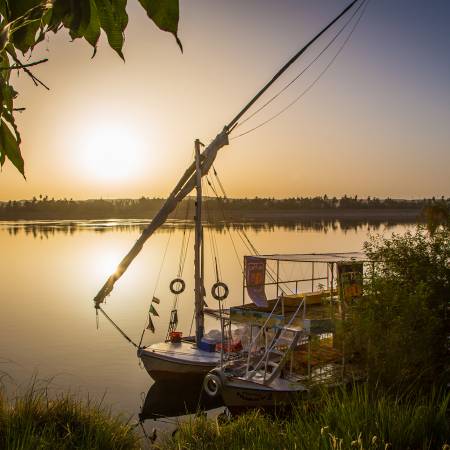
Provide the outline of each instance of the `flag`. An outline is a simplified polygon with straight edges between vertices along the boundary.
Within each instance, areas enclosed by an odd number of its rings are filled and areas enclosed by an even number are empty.
[[[154,296],[153,295],[152,302],[153,303],[160,304],[160,299]]]
[[[150,306],[149,313],[155,316],[159,316],[159,315],[154,306],[153,305],[152,303]]]
[[[147,329],[151,331],[153,333],[155,332],[155,328],[151,317],[149,313],[149,319]]]

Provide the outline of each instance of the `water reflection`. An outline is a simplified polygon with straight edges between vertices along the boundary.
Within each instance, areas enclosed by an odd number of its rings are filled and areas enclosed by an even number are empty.
[[[155,382],[150,388],[147,394],[139,416],[140,421],[161,419],[167,417],[176,417],[195,413],[221,407],[223,404],[220,399],[213,399],[207,396],[203,391],[202,386],[198,384],[187,383],[182,377],[180,380],[171,382],[163,381]]]
[[[412,225],[416,222],[407,217],[403,219],[398,217],[394,219],[378,218],[371,218],[365,219],[356,217],[343,219],[329,218],[312,218],[297,220],[273,220],[269,222],[256,221],[246,222],[232,222],[227,225],[233,229],[251,230],[257,233],[261,231],[265,232],[280,229],[288,231],[319,231],[325,233],[332,231],[378,231],[382,229],[390,229],[399,225]],[[5,230],[9,235],[14,236],[21,234],[32,236],[41,239],[47,239],[57,234],[71,235],[82,232],[92,232],[96,233],[142,231],[148,224],[150,220],[132,220],[128,219],[118,220],[52,221],[0,221],[0,230]],[[193,221],[171,220],[161,227],[160,231],[164,233],[174,228],[178,229],[186,227],[194,228]],[[219,221],[205,225],[219,233],[226,233],[226,225]]]

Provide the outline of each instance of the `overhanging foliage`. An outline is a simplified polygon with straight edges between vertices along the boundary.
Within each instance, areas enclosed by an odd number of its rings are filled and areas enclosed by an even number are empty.
[[[94,49],[95,53],[102,29],[105,33],[110,46],[124,59],[122,51],[124,40],[124,31],[128,23],[128,16],[126,10],[127,0],[0,0],[0,101],[1,105],[0,118],[0,163],[2,167],[8,158],[24,177],[25,175],[23,158],[20,150],[21,138],[14,119],[14,101],[18,94],[10,83],[11,70],[23,70],[28,74],[36,85],[46,86],[32,74],[29,68],[32,64],[23,64],[18,57],[18,52],[24,54],[32,51],[37,44],[44,40],[48,32],[56,33],[63,28],[67,28],[72,39],[85,39]],[[151,20],[162,30],[172,33],[181,49],[181,44],[177,35],[179,15],[179,0],[138,0]]]

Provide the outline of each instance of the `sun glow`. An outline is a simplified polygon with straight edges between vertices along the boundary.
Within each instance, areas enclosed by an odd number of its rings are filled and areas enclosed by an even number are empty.
[[[86,134],[81,145],[83,167],[90,177],[94,177],[100,181],[115,181],[124,180],[135,175],[143,162],[143,143],[133,129],[125,127],[122,123],[119,127],[114,124],[107,126],[103,124]]]

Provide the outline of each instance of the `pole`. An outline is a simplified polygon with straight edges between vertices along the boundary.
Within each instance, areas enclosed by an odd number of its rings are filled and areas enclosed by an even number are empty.
[[[202,196],[201,177],[202,179],[200,156],[200,141],[196,138],[195,145],[196,184],[196,204],[195,227],[194,259],[195,279],[195,313],[196,335],[196,342],[198,346],[204,334],[204,315],[203,311],[204,303],[204,291],[202,273],[202,263],[201,259],[203,242],[202,237]]]

